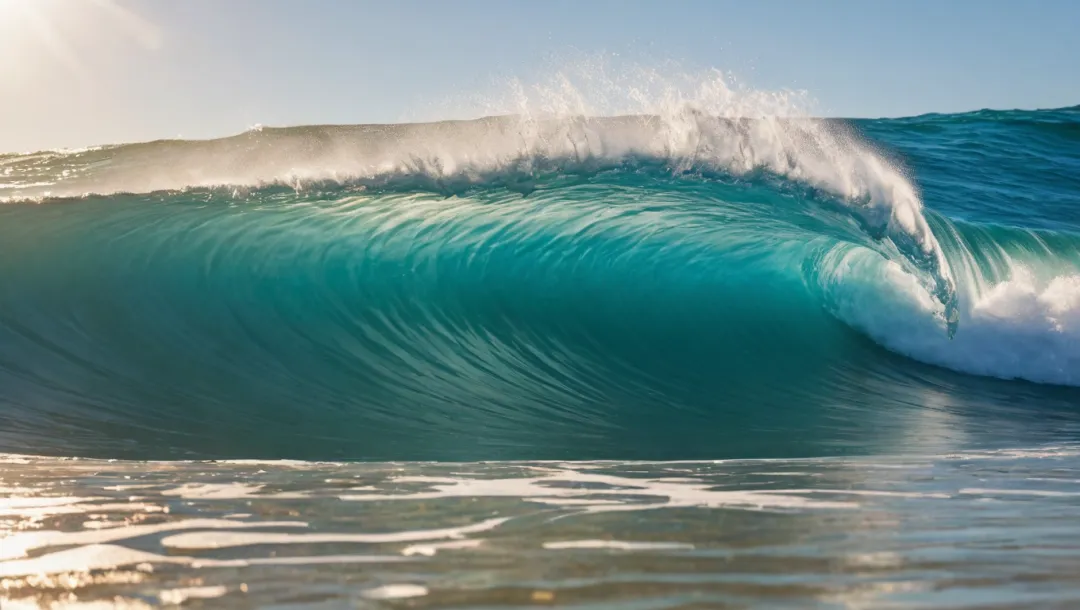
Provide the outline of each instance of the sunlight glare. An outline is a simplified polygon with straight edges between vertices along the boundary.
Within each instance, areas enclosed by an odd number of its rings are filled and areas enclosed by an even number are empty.
[[[49,67],[60,67],[67,76],[86,82],[90,80],[92,63],[96,60],[101,61],[110,50],[116,51],[117,44],[132,43],[147,50],[156,50],[161,45],[161,35],[157,27],[116,0],[0,0],[0,86],[18,87],[32,85],[53,71]]]
[[[0,0],[0,19],[5,18],[9,12],[22,9],[29,5],[29,0]]]

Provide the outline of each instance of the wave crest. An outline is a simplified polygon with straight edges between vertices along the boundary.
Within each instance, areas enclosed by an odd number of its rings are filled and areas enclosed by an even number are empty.
[[[638,70],[632,80],[595,82],[571,71],[557,74],[550,82],[528,88],[518,84],[511,88],[515,114],[475,120],[418,124],[261,128],[229,138],[209,141],[162,141],[59,154],[31,155],[4,161],[21,179],[1,186],[11,199],[228,187],[239,197],[243,188],[283,184],[300,191],[325,182],[363,188],[403,185],[452,193],[480,185],[502,184],[528,192],[539,177],[552,174],[590,174],[631,164],[661,165],[676,175],[718,173],[738,177],[760,171],[830,195],[872,236],[884,242],[883,252],[892,253],[939,299],[949,336],[956,331],[958,304],[956,286],[947,260],[925,217],[917,191],[901,170],[863,143],[844,123],[811,118],[798,95],[736,88],[723,73],[673,77]]]

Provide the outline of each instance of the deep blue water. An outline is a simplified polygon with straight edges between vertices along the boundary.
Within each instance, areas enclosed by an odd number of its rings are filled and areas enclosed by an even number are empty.
[[[1075,441],[1080,415],[1080,108],[1033,111],[991,111],[882,120],[832,121],[643,116],[522,122],[512,117],[455,123],[266,129],[208,142],[167,141],[0,158],[0,383],[0,451],[105,458],[259,458],[417,460],[762,458],[917,452]]]

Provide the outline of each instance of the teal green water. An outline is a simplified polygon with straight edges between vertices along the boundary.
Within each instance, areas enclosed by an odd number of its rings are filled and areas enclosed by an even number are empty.
[[[563,459],[686,459],[888,453],[1073,440],[1080,411],[1080,110],[995,111],[871,121],[746,120],[640,117],[556,120],[525,125],[512,118],[420,125],[268,129],[210,142],[174,141],[0,157],[0,244],[0,449],[11,452],[113,458],[264,458],[414,460]]]
[[[893,120],[723,119],[699,111],[600,119],[506,117],[436,124],[267,129],[207,142],[171,141],[0,157],[0,589],[0,606],[8,607],[407,608],[1074,608],[1078,599],[1080,491],[1080,109],[927,116]]]

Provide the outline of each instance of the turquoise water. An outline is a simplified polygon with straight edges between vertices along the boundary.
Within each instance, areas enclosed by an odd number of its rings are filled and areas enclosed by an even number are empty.
[[[0,156],[0,601],[4,608],[193,605],[209,607],[515,607],[1068,608],[1077,604],[1080,379],[1080,108],[839,121],[757,112],[749,105],[675,104],[650,113],[598,118],[562,113],[423,124],[262,128],[221,140],[153,142]]]
[[[0,171],[9,203],[0,207],[0,449],[19,453],[131,459],[240,458],[419,460],[562,459],[699,459],[887,453],[1067,441],[1074,438],[1080,389],[1080,110],[942,114],[895,120],[721,119],[698,114],[524,121],[513,117],[440,124],[265,129],[207,143],[174,141],[2,157]]]

